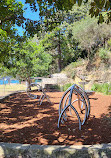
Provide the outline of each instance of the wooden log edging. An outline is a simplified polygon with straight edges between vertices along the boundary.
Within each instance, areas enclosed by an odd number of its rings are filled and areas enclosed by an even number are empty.
[[[0,145],[0,158],[111,158],[111,143],[107,144],[89,145],[82,145],[78,146],[74,145],[70,146],[50,145],[37,145],[23,144],[9,143],[5,143],[1,142]]]

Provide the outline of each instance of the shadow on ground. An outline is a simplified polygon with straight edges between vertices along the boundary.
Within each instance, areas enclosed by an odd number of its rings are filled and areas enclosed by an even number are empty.
[[[81,132],[78,128],[78,122],[75,118],[75,120],[67,120],[63,126],[62,124],[58,130],[57,124],[58,120],[58,114],[59,102],[62,95],[58,94],[60,95],[54,96],[52,93],[50,97],[52,104],[46,101],[44,101],[42,105],[39,105],[36,100],[32,100],[24,93],[20,93],[9,97],[9,98],[1,103],[0,118],[0,142],[19,143],[28,144],[49,145],[89,145],[105,143],[110,143],[111,141],[111,104],[108,105],[108,113],[102,114],[99,118],[94,115],[91,114],[85,125],[83,126]],[[97,116],[99,112],[100,111],[97,111]]]

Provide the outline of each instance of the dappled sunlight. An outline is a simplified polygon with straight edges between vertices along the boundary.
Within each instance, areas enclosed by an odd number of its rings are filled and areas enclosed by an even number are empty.
[[[36,99],[31,99],[25,94],[27,93],[21,93],[11,96],[6,100],[5,100],[1,103],[0,120],[0,141],[5,142],[19,143],[23,143],[43,145],[51,144],[56,145],[73,145],[92,144],[109,143],[111,140],[111,126],[109,126],[109,118],[111,103],[111,99],[107,96],[102,96],[98,94],[96,94],[90,98],[91,106],[91,113],[89,118],[86,122],[85,125],[82,126],[82,130],[79,130],[78,120],[74,114],[72,112],[72,116],[68,110],[68,116],[69,116],[63,125],[62,123],[59,129],[57,125],[59,114],[58,115],[59,103],[61,98],[63,94],[63,92],[54,93],[52,92],[48,92],[49,98],[50,96],[51,103],[47,102],[47,100],[43,101],[42,105],[39,105],[36,101]],[[76,103],[75,106],[77,106]]]

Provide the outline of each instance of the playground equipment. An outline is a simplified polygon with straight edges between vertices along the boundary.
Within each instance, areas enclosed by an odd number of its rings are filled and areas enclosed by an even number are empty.
[[[46,95],[45,89],[42,88],[39,84],[35,83],[31,83],[27,88],[27,90],[26,91],[28,96],[32,99],[37,99],[37,103],[38,101],[40,105],[41,105],[44,99],[47,99],[49,103],[50,102],[51,104],[51,102],[48,95]]]
[[[68,116],[67,111],[72,115],[72,111],[74,112],[73,114],[75,113],[78,119],[79,125],[79,130],[81,130],[81,126],[84,125],[84,124],[88,118],[90,113],[90,103],[89,98],[88,96],[92,94],[94,94],[94,92],[93,91],[89,91],[87,92],[79,86],[75,84],[73,85],[67,89],[61,99],[59,106],[59,111],[58,128],[59,128],[61,123],[63,124],[67,119]],[[78,109],[77,111],[77,107],[79,107]]]

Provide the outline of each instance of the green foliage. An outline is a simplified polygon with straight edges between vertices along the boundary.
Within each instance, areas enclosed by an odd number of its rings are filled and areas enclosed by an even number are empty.
[[[98,46],[100,46],[100,45],[105,47],[105,45],[109,37],[110,39],[111,35],[111,24],[107,25],[108,24],[103,24],[97,25],[97,19],[93,18],[91,18],[88,16],[85,17],[85,18],[77,22],[73,23],[71,27],[72,27],[72,31],[73,39],[76,39],[78,42],[78,48],[83,49],[81,50],[86,50],[88,55],[87,56],[88,58],[92,60],[93,57],[97,50]]]
[[[98,44],[103,45],[104,41],[111,37],[110,24],[108,25],[103,24],[98,26],[96,25],[98,19],[88,17],[88,13],[90,2],[86,5],[82,5],[83,1],[81,0],[77,1],[72,0],[60,1],[55,1],[55,5],[53,7],[53,2],[49,0],[45,0],[37,1],[39,8],[41,17],[44,16],[40,23],[40,21],[35,22],[28,19],[24,19],[23,14],[24,12],[22,3],[14,0],[3,0],[0,4],[0,40],[1,38],[0,45],[0,66],[2,67],[6,66],[10,70],[13,75],[17,73],[20,76],[27,78],[27,76],[45,76],[50,73],[54,73],[61,70],[67,65],[73,61],[77,61],[78,58],[81,57],[82,51],[89,51],[89,55],[93,54],[98,48]],[[27,42],[21,43],[21,38],[17,35],[17,31],[14,27],[16,23],[16,25],[21,26],[25,21],[27,36],[31,35],[33,36],[35,32],[38,33],[39,31],[39,37],[36,44],[33,42]],[[76,74],[74,67],[78,66],[79,61],[78,63],[73,63],[67,71],[69,77],[74,78]],[[30,3],[32,9],[36,10],[36,3],[33,1],[26,1],[26,3]],[[97,7],[95,0],[94,3],[91,3],[91,7]],[[97,9],[95,15],[98,16],[100,8]],[[63,13],[63,10],[72,9],[69,11]],[[98,4],[102,7],[103,3],[102,5],[99,0]],[[91,14],[96,10],[92,9]],[[40,29],[42,29],[42,34],[40,34]],[[23,35],[22,42],[25,37]],[[104,56],[104,53],[99,53]],[[61,9],[62,11],[58,10]]]
[[[89,15],[90,13],[91,17],[95,17],[94,16],[96,17],[99,16],[98,23],[103,23],[104,21],[105,20],[108,24],[111,20],[111,17],[109,16],[111,13],[110,9],[111,11],[111,1],[110,0],[104,1],[106,0],[95,0],[93,1],[92,1],[90,5],[91,5],[89,12]],[[102,12],[105,12],[106,10],[106,14],[102,14]]]
[[[101,48],[99,50],[99,57],[100,57],[102,61],[106,63],[107,62],[109,58],[108,53],[109,51],[107,49]]]
[[[45,28],[50,28],[52,29],[60,24],[63,18],[62,14],[57,16],[56,13],[64,10],[68,11],[68,10],[72,9],[73,4],[74,5],[76,6],[77,5],[80,7],[84,4],[88,3],[90,7],[88,8],[89,12],[91,15],[91,17],[95,16],[95,17],[99,16],[99,21],[100,23],[104,21],[104,18],[107,22],[111,21],[111,11],[110,13],[111,6],[111,2],[110,0],[104,1],[106,0],[91,1],[93,2],[86,0],[61,0],[57,1],[53,0],[39,0],[41,1],[31,0],[29,1],[25,0],[25,3],[29,3],[32,11],[37,11],[38,8],[37,8],[39,5],[39,15],[41,18],[41,20],[39,21],[35,21],[28,19],[24,18],[23,12],[24,14],[24,12],[22,3],[14,0],[2,0],[0,4],[0,24],[5,31],[7,26],[7,31],[8,33],[12,31],[14,25],[22,26],[23,23],[25,23],[26,33],[27,35],[31,35],[32,36],[36,33],[42,29],[44,28],[39,25],[44,24]],[[104,12],[107,11],[105,15],[104,15],[100,12]],[[37,3],[38,5],[35,4]]]
[[[11,52],[12,54],[12,47],[14,47],[15,43],[20,42],[24,37],[21,38],[17,33],[17,29],[15,29],[15,25],[20,26],[22,25],[25,19],[23,17],[23,12],[24,12],[22,3],[20,2],[18,2],[14,0],[2,0],[0,3],[0,40],[1,38],[0,43],[0,62],[5,60],[5,61],[9,59],[10,57]]]
[[[111,50],[111,38],[110,38],[107,43],[108,43],[109,50]]]
[[[79,7],[83,5],[81,4],[88,3],[90,4],[89,10],[88,8],[89,11],[89,15],[90,13],[91,17],[95,17],[99,16],[98,21],[98,23],[101,23],[105,21],[105,22],[109,23],[111,20],[111,1],[109,0],[92,0],[94,1],[88,0],[57,0],[59,1],[53,0],[54,1],[50,0],[40,0],[42,1],[37,1],[37,2],[39,6],[40,16],[46,16],[46,20],[47,19],[53,15],[54,15],[56,11],[61,10],[70,10],[74,4],[78,4]],[[36,5],[36,1],[34,0],[32,1],[26,1],[26,3],[30,3],[31,8],[35,10],[36,10],[35,3]],[[105,11],[105,14],[102,14],[102,12],[104,13]]]
[[[1,22],[0,24],[2,25],[2,29],[8,29],[9,27],[9,30],[12,25],[14,26],[14,24],[17,24],[18,26],[22,26],[21,25],[23,22],[24,21],[23,14],[24,10],[23,12],[23,6],[21,2],[18,2],[14,0],[2,0],[0,3],[0,18]]]
[[[92,86],[91,90],[98,92],[105,93],[103,94],[110,95],[111,93],[111,83],[107,84],[109,83],[105,83],[101,84],[96,83]]]
[[[81,6],[80,9],[77,5],[73,7],[71,11],[66,12],[62,12],[58,11],[56,12],[54,17],[53,18],[48,17],[48,20],[49,23],[48,28],[50,27],[50,22],[54,21],[55,20],[59,24],[55,29],[53,26],[53,30],[45,34],[43,39],[41,40],[42,46],[43,46],[45,51],[52,55],[53,59],[52,69],[51,67],[51,69],[57,72],[59,72],[67,65],[73,61],[76,61],[79,57],[81,54],[81,53],[80,49],[77,49],[78,41],[76,42],[77,41],[73,38],[72,37],[72,27],[70,26],[73,22],[80,21],[81,18],[84,18],[87,13],[87,6]],[[72,76],[74,77],[74,72]],[[46,26],[45,25],[46,30],[47,30]],[[47,19],[45,16],[46,19],[44,19],[47,20]],[[45,24],[46,24],[46,22],[45,20]]]
[[[95,29],[95,26],[97,26],[96,23],[96,19],[92,18],[92,20],[88,15],[85,19],[81,19],[83,20],[77,22],[73,24],[72,30],[73,36],[75,39],[79,41],[79,44],[82,49],[87,49],[91,48],[92,45],[94,45],[96,33],[94,29]]]
[[[83,63],[82,59],[77,60],[79,61],[73,62],[67,67],[73,68],[76,68],[82,65]]]
[[[55,71],[61,71],[61,69],[67,65],[69,63],[77,56],[77,52],[73,49],[74,45],[74,41],[72,40],[71,42],[70,40],[66,33],[65,34],[64,26],[58,26],[60,27],[56,27],[52,32],[49,33],[49,31],[40,42],[41,43],[43,48],[44,48],[45,52],[48,52],[53,58],[53,69],[55,69]]]
[[[20,79],[28,80],[31,76],[36,76],[34,77],[41,76],[45,76],[49,74],[48,70],[49,68],[49,64],[51,63],[52,59],[50,55],[48,53],[44,52],[44,50],[41,45],[37,45],[37,44],[30,41],[26,41],[28,42],[25,42],[20,45],[16,45],[14,49],[14,53],[11,59],[10,58],[11,62],[12,68],[10,68],[10,72],[14,77],[14,74]]]
[[[10,47],[9,46],[11,45],[9,44],[8,47],[5,46],[7,45],[7,32],[2,30],[2,29],[0,29],[0,38],[1,40],[0,40],[0,62],[5,58],[5,55],[7,55],[9,53]],[[2,54],[4,52],[4,54]],[[7,51],[8,50],[8,51]],[[7,53],[6,53],[7,52]]]
[[[63,92],[64,91],[66,91],[69,87],[73,85],[74,84],[68,83],[66,84],[62,87]]]

